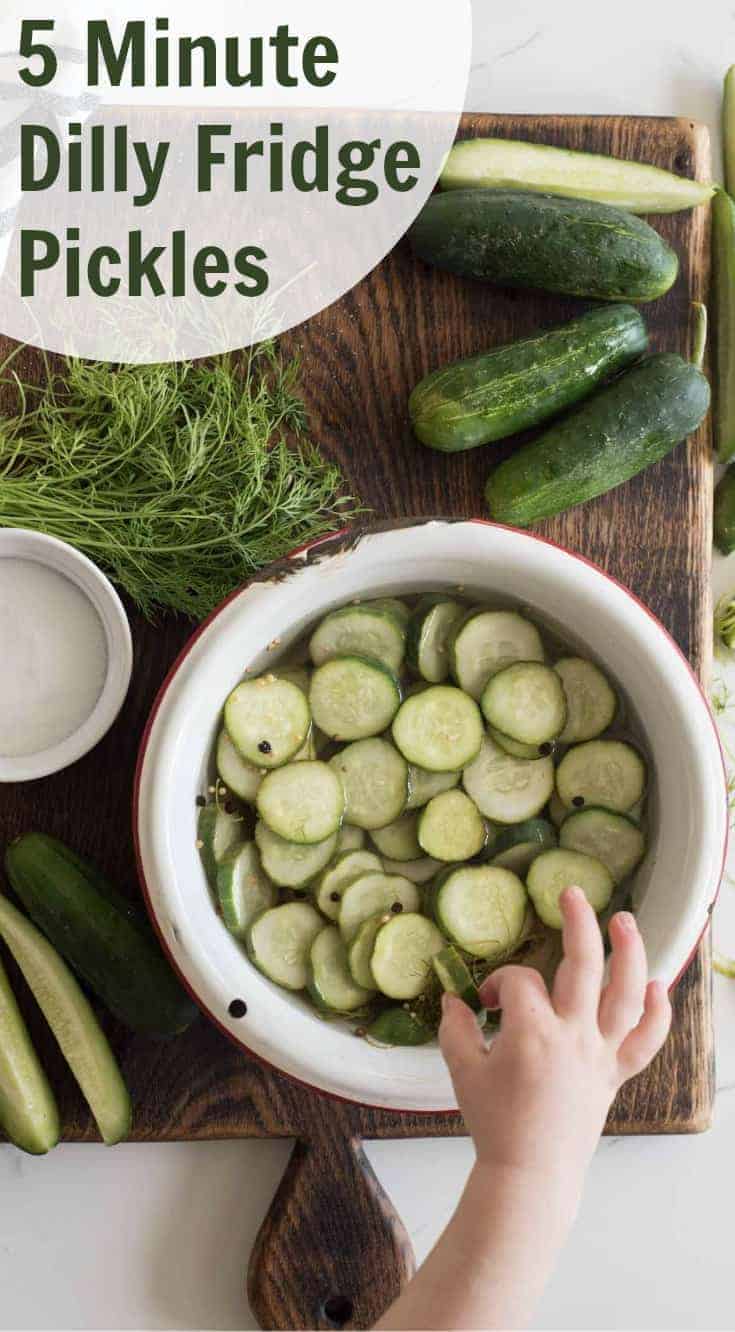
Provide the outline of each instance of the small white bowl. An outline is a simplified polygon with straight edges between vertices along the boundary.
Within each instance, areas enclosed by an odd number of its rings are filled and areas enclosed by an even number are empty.
[[[65,542],[30,529],[0,529],[0,558],[16,558],[43,564],[70,581],[84,594],[97,612],[104,630],[107,652],[107,672],[101,692],[91,713],[78,729],[54,746],[32,754],[9,757],[0,755],[0,784],[27,781],[48,776],[69,766],[93,748],[108,731],[120,711],[129,687],[133,660],[131,633],[123,605],[111,583],[93,562]]]
[[[339,541],[307,548],[233,595],[197,632],[178,660],[156,702],[141,749],[134,802],[134,824],[141,880],[153,920],[172,962],[201,1007],[235,1042],[297,1079],[332,1094],[371,1105],[409,1111],[433,1111],[456,1107],[448,1073],[437,1047],[383,1050],[357,1039],[346,1024],[320,1022],[307,1003],[270,983],[251,966],[213,908],[196,847],[196,799],[209,781],[210,759],[224,700],[248,666],[258,672],[274,659],[267,646],[277,639],[283,653],[319,615],[356,598],[461,588],[466,600],[515,599],[544,621],[558,624],[565,639],[605,663],[638,717],[652,760],[650,848],[636,879],[637,917],[648,951],[651,975],[673,985],[691,957],[706,926],[722,873],[728,826],[726,781],[717,733],[706,700],[685,658],[659,622],[631,593],[588,562],[530,534],[479,522],[430,521],[388,530],[343,535]],[[227,1012],[234,999],[245,999],[248,1014],[239,1020]]]

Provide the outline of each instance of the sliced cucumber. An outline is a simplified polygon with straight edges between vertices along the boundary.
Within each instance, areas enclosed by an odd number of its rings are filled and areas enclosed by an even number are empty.
[[[404,1007],[394,1007],[381,1012],[367,1030],[366,1037],[372,1043],[389,1047],[398,1046],[419,1046],[427,1043],[433,1039],[435,1033]]]
[[[383,856],[382,861],[384,873],[391,875],[397,874],[409,879],[414,883],[420,885],[427,883],[441,870],[445,867],[442,863],[430,857],[424,857],[411,861],[395,861]]]
[[[384,610],[391,613],[406,627],[411,617],[411,611],[405,602],[396,597],[386,597],[373,600],[366,604],[371,608]]]
[[[505,735],[490,725],[487,730],[491,738],[495,741],[496,745],[506,753],[517,758],[536,759],[551,756],[554,751],[554,742],[546,742],[539,745],[526,744]]]
[[[453,772],[470,762],[477,754],[480,748],[484,729],[480,710],[475,701],[460,689],[441,685],[432,687],[406,700],[401,706],[393,724],[392,733],[398,749],[413,764],[433,772]]]
[[[246,939],[248,954],[252,962],[266,977],[282,987],[295,992],[305,989],[309,979],[310,956],[312,944],[324,927],[324,920],[312,905],[304,902],[291,902],[263,912],[250,926]]]
[[[310,970],[308,988],[317,1005],[336,1012],[349,1013],[364,1006],[371,998],[376,986],[361,987],[357,984],[349,968],[346,946],[338,929],[334,925],[320,931],[312,944],[310,954]]]
[[[404,1001],[416,998],[426,987],[432,972],[432,959],[445,945],[444,938],[434,923],[416,912],[405,912],[392,918],[377,930],[371,962],[371,968],[377,988],[388,997]]]
[[[611,740],[596,740],[581,744],[569,750],[560,763],[556,775],[557,792],[567,809],[580,808],[584,806],[603,807],[610,810],[624,813],[640,800],[644,792],[646,781],[645,763],[635,749],[621,741]]]
[[[291,888],[301,888],[308,884],[332,859],[336,851],[338,839],[334,834],[321,843],[299,845],[281,838],[262,821],[258,821],[255,830],[255,841],[260,853],[263,868],[270,879],[279,886]]]
[[[591,662],[577,657],[569,657],[558,660],[554,669],[561,679],[567,703],[567,722],[559,737],[561,743],[572,744],[591,740],[602,734],[611,724],[617,711],[617,697],[601,670]]]
[[[257,796],[257,809],[261,818],[274,833],[291,842],[310,845],[322,842],[340,829],[345,810],[345,797],[340,779],[330,765],[319,761],[291,763],[265,776]]]
[[[558,830],[568,815],[569,811],[560,798],[555,788],[549,800],[548,812],[549,817]]]
[[[420,896],[415,884],[399,875],[391,876],[381,873],[371,873],[360,878],[344,889],[339,916],[340,930],[347,943],[351,942],[362,922],[377,914],[398,913],[404,911],[416,912],[420,906]]]
[[[263,770],[242,758],[225,729],[223,727],[218,740],[216,754],[216,764],[220,779],[231,792],[240,799],[248,803],[253,803],[263,777]]]
[[[243,840],[243,821],[241,817],[227,813],[216,805],[212,804],[201,808],[197,823],[197,844],[206,874],[212,888],[216,889],[217,867],[224,856]]]
[[[554,783],[554,767],[551,758],[533,760],[517,759],[504,752],[491,738],[486,736],[477,758],[464,769],[462,780],[464,789],[484,816],[495,822],[513,825],[531,818],[540,813],[552,794]]]
[[[421,857],[422,851],[417,836],[418,815],[414,813],[406,813],[393,823],[381,829],[376,829],[370,836],[380,854],[399,862],[411,861]]]
[[[544,661],[544,650],[540,636],[535,626],[516,612],[473,609],[456,626],[451,645],[450,656],[452,674],[460,687],[478,701],[490,677],[504,667],[518,661]]]
[[[437,889],[435,900],[435,916],[444,934],[466,952],[478,957],[494,960],[510,953],[521,940],[526,922],[528,899],[523,882],[509,870],[492,866],[465,866],[449,871]]]
[[[565,889],[575,886],[581,889],[596,912],[602,912],[610,901],[615,886],[611,873],[601,861],[591,856],[574,851],[556,849],[545,852],[534,861],[527,875],[527,887],[537,913],[543,922],[552,928],[563,929],[563,919],[558,900]]]
[[[57,1042],[90,1108],[105,1143],[112,1146],[128,1135],[131,1123],[131,1101],[119,1068],[90,1004],[72,973],[59,955],[37,928],[6,899],[0,896],[0,934],[16,961]]]
[[[455,626],[464,613],[464,608],[459,602],[451,600],[425,602],[419,606],[409,624],[407,644],[407,657],[409,665],[425,680],[432,684],[439,684],[446,680],[450,670],[449,651],[449,642]]]
[[[307,699],[299,686],[288,680],[270,674],[256,679],[243,682],[232,692],[226,702],[224,715],[226,730],[241,756],[249,762],[263,768],[276,768],[292,759],[303,746],[309,734],[311,721]]]
[[[453,945],[447,945],[432,958],[433,967],[444,991],[458,996],[476,1013],[484,1011],[479,992],[465,961]]]
[[[216,886],[223,919],[228,930],[237,938],[244,939],[247,929],[257,914],[276,905],[277,899],[277,890],[263,871],[258,850],[254,843],[248,842],[234,848],[224,856],[217,867]]]
[[[325,917],[334,921],[338,920],[342,895],[345,889],[359,878],[369,873],[383,873],[382,863],[378,856],[369,851],[355,850],[340,857],[335,864],[328,867],[320,877],[316,885],[315,894],[316,905]]]
[[[444,862],[457,862],[471,859],[485,847],[489,834],[487,825],[473,801],[461,790],[451,790],[433,798],[421,813],[418,824],[418,840],[423,851],[432,858]]]
[[[397,673],[400,669],[404,658],[406,633],[404,624],[394,610],[368,603],[360,606],[349,606],[333,612],[325,617],[310,640],[310,651],[313,663],[318,667],[329,659],[339,656],[353,656],[375,658]]]
[[[501,831],[492,847],[491,864],[509,869],[520,877],[524,879],[530,866],[541,852],[557,847],[557,838],[554,828],[543,819],[532,819]]]
[[[410,811],[424,806],[433,797],[457,786],[461,778],[461,771],[439,772],[429,772],[417,765],[409,765],[409,794],[406,809]]]
[[[374,949],[375,939],[379,929],[392,918],[390,914],[378,913],[361,923],[348,947],[348,962],[351,973],[357,984],[367,989],[375,990],[376,986],[371,967],[371,961]]]
[[[623,882],[633,871],[644,856],[646,848],[644,836],[639,828],[627,815],[614,813],[602,808],[586,808],[577,812],[570,813],[561,830],[559,844],[563,849],[577,851],[596,857],[608,868],[616,884]]]
[[[373,738],[352,743],[332,758],[329,763],[341,779],[345,797],[345,821],[367,830],[379,829],[395,821],[404,812],[408,794],[408,765],[392,744],[380,738]]]
[[[397,677],[381,661],[353,656],[332,658],[316,669],[312,678],[309,700],[313,718],[323,732],[337,741],[351,741],[378,735],[390,725],[401,703],[401,691]]]
[[[351,851],[363,849],[366,841],[366,834],[364,830],[345,823],[341,827],[339,834],[338,849],[338,855]]]
[[[518,662],[499,671],[490,679],[481,696],[481,708],[489,724],[506,736],[527,745],[541,745],[557,738],[565,726],[567,718],[567,703],[561,680],[554,670],[538,662]]]
[[[55,1097],[38,1058],[5,971],[0,962],[0,1128],[17,1147],[32,1154],[45,1154],[58,1143],[61,1129]]]

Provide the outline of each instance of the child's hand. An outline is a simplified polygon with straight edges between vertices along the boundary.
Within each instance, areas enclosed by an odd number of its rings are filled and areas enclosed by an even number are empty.
[[[642,1071],[660,1049],[669,1031],[671,1012],[666,986],[659,982],[647,983],[647,963],[643,944],[632,914],[619,913],[609,922],[612,947],[610,981],[600,994],[604,962],[602,937],[595,914],[581,890],[571,887],[562,896],[564,958],[557,972],[551,996],[539,972],[518,966],[506,966],[489,976],[480,993],[488,1008],[502,1008],[501,1030],[488,1049],[470,1009],[454,996],[446,995],[439,1037],[464,1117],[475,1143],[479,1164],[555,1175],[561,1172],[573,1189],[578,1186],[603,1128],[609,1106],[622,1083]]]

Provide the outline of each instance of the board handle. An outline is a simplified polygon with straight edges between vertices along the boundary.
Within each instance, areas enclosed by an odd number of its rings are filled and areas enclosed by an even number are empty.
[[[257,1238],[250,1260],[247,1286],[250,1305],[262,1329],[300,1329],[371,1328],[404,1287],[415,1271],[415,1258],[407,1232],[372,1169],[359,1138],[336,1132],[325,1123],[324,1134],[297,1142],[286,1171]]]

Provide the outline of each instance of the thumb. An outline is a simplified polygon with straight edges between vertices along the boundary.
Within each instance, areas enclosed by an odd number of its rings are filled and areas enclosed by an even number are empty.
[[[442,1053],[457,1091],[465,1073],[475,1066],[480,1057],[485,1056],[485,1042],[473,1012],[457,995],[445,993],[442,1000],[442,1019],[439,1030],[439,1041]]]

